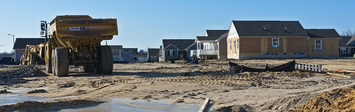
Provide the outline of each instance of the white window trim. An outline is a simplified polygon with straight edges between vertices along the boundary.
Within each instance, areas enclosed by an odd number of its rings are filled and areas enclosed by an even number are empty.
[[[322,40],[315,40],[315,51],[321,51],[322,49]],[[317,49],[316,46],[317,46],[316,43],[318,41],[320,41],[320,49]]]
[[[272,47],[279,47],[279,38],[272,38],[272,43]],[[273,40],[276,39],[277,39],[277,45],[273,45],[274,41]]]
[[[173,50],[169,50],[169,56],[173,56]]]

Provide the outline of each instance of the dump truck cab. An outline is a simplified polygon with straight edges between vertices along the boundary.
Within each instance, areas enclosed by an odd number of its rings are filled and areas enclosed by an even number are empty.
[[[85,72],[93,72],[98,73],[111,74],[113,65],[112,52],[110,46],[101,46],[101,42],[104,40],[111,40],[114,35],[118,35],[117,20],[115,19],[94,19],[87,15],[66,15],[62,16],[58,16],[50,22],[49,36],[52,37],[48,40],[48,44],[45,49],[47,54],[45,59],[46,63],[46,72],[53,72],[54,75],[60,76],[64,76],[68,75],[68,71],[69,65],[84,66]]]

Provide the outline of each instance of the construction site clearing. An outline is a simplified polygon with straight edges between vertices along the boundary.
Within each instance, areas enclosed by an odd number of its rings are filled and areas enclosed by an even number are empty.
[[[20,94],[17,96],[54,98],[53,100],[45,101],[21,101],[0,106],[0,111],[8,112],[15,111],[46,111],[68,109],[82,109],[89,108],[94,109],[102,104],[106,102],[111,102],[109,98],[127,98],[133,101],[142,100],[149,102],[157,101],[167,99],[172,100],[174,105],[185,104],[196,104],[202,107],[191,110],[184,110],[184,108],[169,110],[169,108],[156,106],[155,109],[161,111],[208,111],[217,112],[242,111],[253,112],[268,111],[275,112],[287,111],[291,112],[298,111],[354,111],[355,103],[355,86],[354,82],[355,70],[355,59],[296,59],[295,62],[316,65],[322,65],[322,72],[304,71],[274,71],[252,72],[244,71],[239,73],[235,73],[228,71],[228,62],[233,63],[251,68],[260,68],[275,67],[295,60],[287,59],[252,59],[250,60],[203,60],[198,62],[198,64],[182,63],[168,63],[164,62],[152,63],[143,63],[113,64],[113,74],[105,74],[85,73],[82,67],[69,66],[69,75],[65,77],[58,77],[45,72],[45,65],[3,65],[0,69],[0,95],[8,95]],[[29,90],[24,93],[15,93],[18,88]],[[130,105],[136,108],[151,109],[152,107]],[[3,96],[1,97],[0,102],[5,101]]]

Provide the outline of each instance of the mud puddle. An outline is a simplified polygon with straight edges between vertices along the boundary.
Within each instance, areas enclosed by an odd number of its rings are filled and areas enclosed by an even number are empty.
[[[63,109],[58,112],[86,112],[90,111],[111,112],[115,112],[119,111],[126,112],[194,112],[198,111],[201,105],[197,104],[173,104],[173,100],[164,99],[147,101],[143,100],[132,100],[128,98],[112,98],[107,100],[109,101],[93,107],[80,108],[72,109]]]

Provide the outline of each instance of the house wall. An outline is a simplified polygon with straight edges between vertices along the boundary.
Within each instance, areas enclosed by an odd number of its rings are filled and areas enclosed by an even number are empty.
[[[241,38],[239,39],[240,43],[240,47],[239,51],[240,49],[239,53],[261,53],[261,38]],[[233,45],[233,40],[232,43]]]
[[[335,38],[310,38],[308,41],[308,45],[309,57],[338,57],[339,55],[339,39]],[[315,48],[315,40],[322,40],[322,44],[321,47],[322,47],[321,51],[316,51]]]
[[[221,39],[218,43],[218,47],[219,49],[218,59],[226,59],[227,57],[227,42],[226,38]]]
[[[134,62],[134,56],[129,53],[128,53],[123,50],[121,50],[120,54],[121,52],[121,60],[123,61],[130,62],[130,63]]]
[[[20,62],[20,59],[22,55],[21,51],[25,49],[15,49],[15,57],[14,62]]]
[[[232,37],[234,38],[229,38],[225,39],[228,41],[226,41],[227,45],[227,58],[230,59],[239,59],[239,50],[237,50],[237,46],[236,46],[235,50],[236,48],[236,53],[233,53],[233,48],[234,50],[233,45],[233,41],[235,40],[236,42],[239,37]]]
[[[165,59],[162,61],[166,60],[164,61],[168,61],[172,59],[178,59],[178,49],[172,46],[168,46],[170,47],[164,49],[164,55]],[[174,51],[173,52],[173,56],[170,56],[170,50]]]
[[[257,58],[287,58],[302,57],[306,57],[307,55],[307,37],[234,37],[236,38],[231,38],[227,39],[227,54],[229,59],[238,59]],[[233,54],[233,41],[237,39],[238,38],[239,38],[240,44],[239,53],[237,49],[237,54]],[[279,38],[279,46],[277,47],[272,47],[272,38]],[[232,48],[230,51],[229,45],[229,41],[232,40]]]

